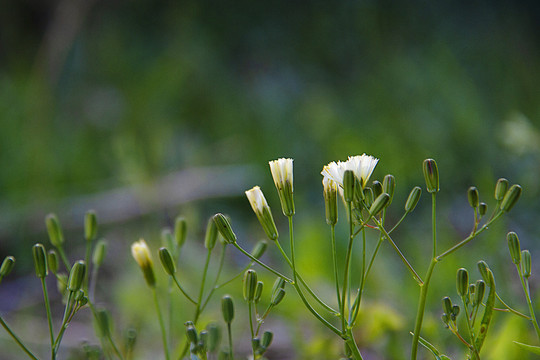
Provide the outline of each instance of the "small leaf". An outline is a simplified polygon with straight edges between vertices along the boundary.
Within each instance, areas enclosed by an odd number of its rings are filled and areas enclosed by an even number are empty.
[[[517,345],[521,348],[535,354],[539,354],[540,356],[540,347],[536,346],[529,345],[513,341],[513,343]]]
[[[436,360],[451,360],[450,358],[445,355],[440,353],[435,347],[435,346],[428,342],[428,341],[421,337],[419,337],[419,343],[427,349],[432,353]],[[412,333],[411,331],[411,335],[415,335]]]

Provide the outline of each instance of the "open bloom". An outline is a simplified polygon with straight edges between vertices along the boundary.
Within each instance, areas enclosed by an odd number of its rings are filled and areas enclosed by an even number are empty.
[[[346,170],[351,170],[358,179],[363,189],[368,181],[374,169],[378,162],[378,158],[365,154],[354,156],[349,156],[347,161],[332,162],[325,166],[324,167],[321,173],[324,177],[334,181],[343,189],[343,175]]]
[[[147,283],[150,287],[155,287],[155,278],[153,270],[153,262],[151,256],[150,251],[146,243],[142,238],[140,240],[132,244],[131,251],[132,255],[139,266],[143,272],[143,274]]]
[[[276,240],[278,236],[277,229],[269,206],[259,186],[256,186],[251,189],[246,191],[245,193],[249,201],[252,208],[263,228],[268,237],[272,240]]]
[[[295,214],[293,196],[293,159],[289,158],[281,158],[270,162],[269,163],[270,168],[275,185],[278,192],[282,208],[283,214],[287,216],[291,216]]]

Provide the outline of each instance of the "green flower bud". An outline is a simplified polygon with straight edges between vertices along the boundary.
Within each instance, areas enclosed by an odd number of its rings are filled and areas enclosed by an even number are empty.
[[[232,297],[230,295],[226,295],[224,296],[223,296],[221,301],[222,307],[222,313],[224,321],[228,324],[232,323],[232,322],[234,318],[234,305]]]
[[[126,354],[130,354],[133,349],[135,345],[137,338],[137,330],[133,328],[130,328],[126,330],[125,335],[125,340]]]
[[[351,170],[346,170],[343,175],[343,192],[344,200],[347,202],[352,202],[354,198],[354,191],[355,179],[354,172]]]
[[[186,219],[180,216],[175,219],[174,235],[177,247],[179,248],[182,247],[185,242],[186,238],[187,228],[187,224]]]
[[[101,337],[106,337],[110,336],[111,330],[111,318],[110,314],[106,309],[102,308],[98,308],[97,310],[96,308],[96,318],[99,331]]]
[[[452,309],[451,319],[454,320],[456,319],[460,312],[460,308],[459,305],[454,305],[453,304]]]
[[[47,259],[45,249],[42,244],[37,243],[32,248],[34,263],[36,273],[36,277],[43,278],[48,275],[47,263]]]
[[[210,352],[214,352],[217,350],[221,340],[221,329],[218,324],[214,323],[209,323],[206,328],[208,332],[209,336],[208,337],[208,351]]]
[[[283,214],[286,216],[292,216],[295,212],[293,194],[293,159],[287,158],[280,158],[280,159],[269,162],[269,165],[275,186],[276,186],[282,207]]]
[[[522,192],[522,189],[520,185],[514,184],[516,185],[512,185],[505,195],[501,203],[501,207],[500,207],[503,212],[507,212],[511,210],[511,209],[517,202]]]
[[[199,339],[198,334],[196,329],[193,325],[189,325],[186,327],[186,331],[187,337],[190,342],[191,343],[195,345],[195,346],[198,345]]]
[[[485,282],[482,280],[478,280],[476,283],[475,299],[474,302],[476,305],[481,304],[485,293]]]
[[[265,252],[267,250],[268,244],[265,240],[260,240],[262,241],[257,242],[251,253],[251,254],[254,258],[259,259]]]
[[[490,279],[489,277],[488,270],[489,272],[489,267],[485,261],[482,260],[477,263],[477,265],[478,269],[481,275],[485,282],[489,284]]]
[[[325,209],[326,221],[328,225],[336,225],[338,217],[337,208],[337,199],[338,185],[332,180],[326,177],[324,177],[322,181],[323,185],[323,192],[325,203]]]
[[[441,317],[441,318],[443,322],[446,326],[447,328],[448,326],[449,321],[450,323],[450,318],[448,314],[447,313],[443,313]]]
[[[390,197],[389,204],[391,203],[393,198],[396,184],[394,175],[388,174],[384,177],[383,182],[383,192],[388,194]]]
[[[209,336],[208,332],[206,330],[202,330],[199,335],[200,339],[199,341],[199,345],[204,353],[208,351],[208,345],[209,339],[208,341]]]
[[[373,195],[375,199],[376,198],[383,193],[383,185],[378,180],[374,180],[371,187],[373,191]]]
[[[409,195],[405,204],[405,211],[408,213],[413,211],[419,201],[422,191],[421,187],[415,186],[411,191]]]
[[[231,225],[229,221],[223,214],[219,213],[213,216],[213,219],[218,230],[224,239],[226,243],[231,244],[236,243],[237,239],[236,236],[232,230]]]
[[[254,302],[257,303],[259,302],[262,294],[262,292],[264,285],[262,281],[258,281],[256,286],[254,298]]]
[[[374,216],[377,214],[390,204],[391,200],[390,199],[390,195],[386,193],[384,193],[377,197],[377,198],[369,209],[369,212],[370,216]]]
[[[245,192],[247,198],[263,229],[270,240],[276,240],[278,237],[278,232],[269,206],[259,186],[256,186],[251,189]]]
[[[426,184],[427,191],[430,193],[436,193],[440,190],[439,187],[439,175],[437,165],[434,159],[426,159],[423,163],[423,168],[424,176]]]
[[[67,275],[63,273],[59,273],[58,275],[57,273],[57,289],[60,294],[65,295],[65,293],[67,289],[67,279],[68,281]]]
[[[244,284],[243,291],[243,295],[245,300],[249,302],[253,302],[254,301],[255,293],[257,285],[257,274],[254,270],[250,269],[245,272],[244,277],[243,286]]]
[[[211,250],[214,248],[217,240],[218,234],[216,224],[211,217],[208,221],[206,230],[205,237],[204,245],[206,249]]]
[[[514,264],[519,265],[521,261],[521,254],[520,243],[517,234],[514,232],[508,232],[507,237],[508,245],[511,257]]]
[[[86,272],[86,265],[84,261],[78,260],[73,266],[70,272],[68,282],[68,288],[71,292],[75,292],[81,289]]]
[[[91,241],[95,239],[97,232],[97,219],[96,214],[94,210],[89,210],[85,215],[84,227],[85,239],[87,241]]]
[[[149,248],[144,240],[142,238],[137,242],[133,243],[131,249],[132,255],[142,271],[148,286],[155,287],[156,279],[153,270],[153,263]]]
[[[97,267],[101,266],[103,262],[106,255],[107,245],[107,244],[106,240],[102,239],[100,239],[97,243],[94,250],[92,259],[92,263]]]
[[[173,252],[175,251],[175,245],[172,233],[170,229],[168,228],[163,228],[161,232],[161,240],[162,246],[167,248],[168,249]]]
[[[53,274],[57,274],[59,267],[58,255],[57,254],[55,250],[52,249],[48,251],[47,256],[48,267]]]
[[[457,286],[457,292],[460,297],[465,297],[467,294],[469,282],[468,271],[464,268],[459,268],[457,272],[457,280],[456,284]]]
[[[285,295],[286,291],[284,290],[286,289],[280,288],[272,295],[271,299],[271,303],[273,306],[277,306],[283,299]]]
[[[365,205],[369,208],[373,203],[374,199],[374,197],[372,189],[368,187],[367,187],[363,189],[363,196]]]
[[[184,324],[186,327],[192,325],[190,326],[194,326],[194,325],[193,321],[186,321]]]
[[[12,256],[8,256],[6,257],[5,257],[0,267],[0,280],[11,272],[14,267],[15,263],[15,258]]]
[[[168,249],[164,247],[163,247],[159,249],[159,257],[163,267],[167,273],[168,275],[173,276],[173,275],[176,271],[176,267],[173,259]]]
[[[74,294],[73,298],[75,301],[79,301],[83,296],[84,298],[84,291],[81,289],[77,290],[79,291],[74,292]]]
[[[473,306],[474,304],[474,298],[476,290],[476,285],[471,283],[468,288],[468,295],[465,299],[466,304],[473,302]]]
[[[278,291],[280,290],[278,289],[283,289],[286,285],[286,281],[282,278],[281,277],[277,277],[273,285],[272,291],[271,293],[273,297]]]
[[[488,206],[485,202],[481,202],[479,203],[479,207],[478,209],[480,217],[483,217],[487,212]]]
[[[83,296],[79,298],[77,302],[79,307],[80,308],[81,308],[86,305],[89,301],[88,297],[87,296]]]
[[[263,334],[261,341],[261,346],[265,348],[265,349],[269,347],[271,345],[273,338],[273,333],[270,331],[265,331]]]
[[[479,204],[479,194],[477,188],[473,186],[470,186],[468,190],[468,199],[469,203],[472,208],[477,208]]]
[[[260,339],[257,337],[251,339],[252,349],[256,352],[258,351],[261,345],[260,343]]]
[[[48,233],[51,244],[56,247],[61,247],[64,242],[64,238],[62,230],[58,218],[54,213],[47,215],[45,220]]]
[[[452,312],[452,303],[450,298],[448,297],[444,297],[442,300],[443,308],[444,312],[448,314],[451,314]]]
[[[499,201],[503,199],[508,189],[509,184],[508,180],[504,178],[500,178],[497,182],[495,187],[495,191],[494,196],[497,201]]]
[[[522,272],[525,277],[528,278],[531,276],[531,255],[529,251],[530,250],[523,250],[521,255],[522,263],[521,261]]]

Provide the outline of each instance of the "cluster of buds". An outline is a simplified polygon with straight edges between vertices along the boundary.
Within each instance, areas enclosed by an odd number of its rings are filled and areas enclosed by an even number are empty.
[[[528,279],[531,275],[531,255],[529,250],[521,250],[519,238],[515,232],[509,232],[507,235],[507,240],[510,254],[513,262],[520,271],[523,276]]]
[[[217,324],[211,323],[202,331],[198,332],[193,322],[189,321],[185,322],[186,330],[186,334],[187,338],[190,343],[190,352],[194,355],[198,356],[202,358],[207,358],[207,353],[213,353],[218,349],[221,339],[221,330]]]

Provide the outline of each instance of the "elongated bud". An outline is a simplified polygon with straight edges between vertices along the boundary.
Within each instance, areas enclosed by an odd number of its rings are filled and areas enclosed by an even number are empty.
[[[373,191],[373,195],[375,199],[376,198],[383,193],[383,185],[378,180],[374,180],[371,187]]]
[[[475,304],[481,304],[485,293],[485,282],[482,280],[477,280],[476,284],[475,295]]]
[[[472,284],[469,284],[467,296],[466,295],[465,300],[466,304],[468,304],[471,302],[473,302],[473,306],[475,304],[474,302],[476,289],[476,285],[471,283]]]
[[[273,333],[270,331],[265,331],[263,334],[261,341],[261,346],[266,349],[267,348],[271,345],[273,338]]]
[[[53,274],[57,274],[59,267],[58,256],[55,250],[52,249],[48,251],[47,258],[48,265],[49,269]]]
[[[15,258],[12,256],[8,256],[6,257],[5,257],[0,267],[0,280],[11,272],[14,267],[15,263]]]
[[[257,274],[254,270],[250,269],[245,272],[244,277],[243,286],[244,284],[243,291],[243,295],[245,300],[249,302],[253,302],[254,301],[255,293],[257,285]]]
[[[64,242],[64,238],[62,230],[58,218],[54,213],[47,215],[45,220],[48,233],[51,244],[56,247],[61,247]]]
[[[281,289],[285,288],[286,284],[286,282],[283,278],[279,277],[277,277],[273,285],[272,292],[271,291],[272,296],[280,289]]]
[[[510,188],[505,195],[501,203],[501,209],[503,212],[507,212],[511,210],[511,209],[517,202],[521,194],[522,190],[521,186],[516,184],[515,184],[510,187]]]
[[[363,197],[365,205],[369,208],[373,204],[374,198],[373,192],[371,188],[369,187],[367,187],[362,190],[363,192]]]
[[[140,240],[132,244],[131,251],[132,255],[142,271],[148,286],[155,287],[156,282],[155,277],[153,270],[153,263],[148,246],[144,240],[140,238]]]
[[[377,198],[369,209],[369,212],[370,216],[374,216],[377,214],[390,204],[390,195],[386,193],[383,193]]]
[[[255,258],[258,259],[266,252],[268,245],[268,243],[264,240],[262,240],[258,242],[257,243],[250,254]]]
[[[257,353],[261,346],[260,341],[261,340],[257,337],[254,338],[252,338],[251,341],[252,349]]]
[[[281,202],[283,214],[286,216],[292,216],[295,212],[293,194],[293,159],[287,158],[280,158],[280,159],[269,162],[271,173]]]
[[[201,347],[202,351],[206,353],[208,350],[208,345],[209,339],[208,341],[209,336],[208,332],[206,330],[202,330],[199,335],[200,340],[199,341],[199,346]]]
[[[68,283],[68,290],[75,292],[81,289],[86,272],[86,265],[84,261],[80,260],[75,263],[71,269],[69,276]]]
[[[336,183],[332,180],[326,177],[324,177],[322,181],[323,185],[323,192],[325,203],[325,209],[326,221],[328,225],[336,225],[338,217],[337,208],[337,197],[338,187]]]
[[[83,295],[77,301],[79,307],[81,308],[87,304],[89,300],[88,297]],[[81,289],[80,291],[82,291]]]
[[[175,221],[174,234],[176,244],[178,248],[182,247],[185,242],[186,238],[187,228],[187,223],[184,217],[178,216]]]
[[[477,208],[479,204],[479,194],[477,188],[473,186],[470,186],[468,190],[468,199],[469,203],[472,208]]]
[[[389,204],[391,204],[394,194],[396,184],[394,175],[388,174],[384,177],[383,182],[383,192],[388,194],[390,197]]]
[[[283,299],[286,293],[286,292],[284,288],[280,288],[272,295],[271,299],[271,303],[273,306],[277,306]]]
[[[42,244],[37,243],[32,248],[34,263],[36,273],[36,277],[43,278],[48,275],[47,263],[47,259],[45,249]]]
[[[480,202],[479,205],[478,210],[480,217],[482,217],[487,213],[488,205],[484,202]]]
[[[176,271],[176,267],[173,259],[168,249],[164,247],[163,247],[159,249],[159,257],[163,267],[164,268],[168,275],[172,276]]]
[[[464,297],[467,295],[469,283],[468,271],[464,268],[460,268],[457,272],[456,284],[457,286],[457,292],[460,297]]]
[[[89,210],[85,215],[84,227],[85,239],[87,241],[91,241],[95,239],[97,234],[97,218],[96,214],[94,210]]]
[[[459,305],[453,305],[452,308],[451,318],[454,322],[455,321],[460,312],[460,308]]]
[[[92,258],[92,263],[97,267],[101,266],[105,258],[107,249],[107,241],[103,239],[100,239],[96,244]]]
[[[254,302],[257,303],[259,302],[261,297],[264,285],[262,281],[258,281],[256,286],[254,298]]]
[[[504,178],[500,178],[497,182],[495,188],[494,196],[497,201],[499,201],[503,199],[508,189],[509,184],[508,180]]]
[[[514,232],[509,232],[507,235],[508,246],[513,263],[517,265],[521,262],[521,254],[520,243],[517,234]]]
[[[409,195],[405,204],[405,211],[408,213],[413,211],[418,203],[422,192],[421,188],[417,186],[415,186],[411,191]]]
[[[423,168],[424,176],[426,184],[427,191],[430,193],[437,193],[439,190],[439,175],[437,165],[434,159],[426,159],[423,163]]]
[[[347,170],[344,172],[343,179],[343,192],[344,200],[347,202],[352,202],[354,198],[354,191],[355,179],[354,172],[351,170]]]
[[[226,295],[224,296],[223,296],[221,301],[222,307],[222,313],[224,321],[228,324],[232,323],[232,322],[234,318],[234,305],[232,297],[230,295]]]
[[[199,339],[198,334],[196,328],[192,325],[188,325],[186,328],[186,333],[187,337],[191,344],[198,345]]]
[[[218,324],[214,323],[209,323],[206,328],[208,332],[209,336],[208,337],[208,351],[210,352],[214,352],[218,349],[221,339],[221,329]]]
[[[441,316],[441,318],[443,322],[446,326],[447,328],[448,326],[449,321],[450,323],[450,317],[447,313],[443,313]]]
[[[264,231],[270,240],[276,240],[278,237],[278,232],[269,206],[259,186],[256,186],[251,189],[245,192],[246,196]]]
[[[521,263],[523,275],[528,279],[531,275],[531,255],[529,251],[530,250],[523,250],[521,255],[522,261]]]
[[[226,243],[231,244],[236,243],[237,239],[231,227],[231,225],[229,221],[223,214],[219,213],[213,216],[213,219],[218,230],[224,239]]]
[[[478,269],[481,275],[484,280],[488,285],[490,284],[489,282],[490,280],[488,272],[489,271],[489,267],[485,261],[482,260],[477,263],[477,265]]]
[[[218,234],[216,224],[213,220],[213,218],[210,218],[207,224],[205,239],[204,245],[206,249],[211,250],[214,248],[217,240]]]
[[[443,309],[446,312],[444,313],[451,314],[452,312],[452,303],[450,298],[449,297],[445,297],[442,299]]]
[[[100,333],[102,337],[107,337],[110,335],[111,329],[111,319],[110,314],[106,309],[102,308],[98,308],[97,310],[96,308],[96,318],[99,330]]]

